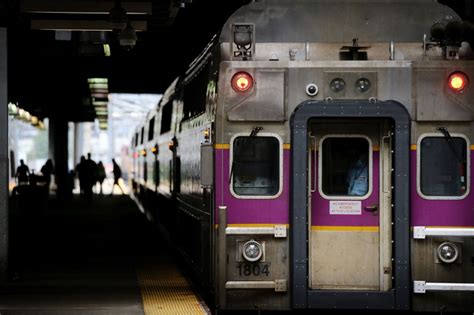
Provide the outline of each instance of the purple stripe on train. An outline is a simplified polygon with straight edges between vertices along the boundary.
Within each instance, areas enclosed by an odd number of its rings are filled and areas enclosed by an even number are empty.
[[[378,212],[369,212],[364,210],[365,207],[377,205],[378,207],[379,193],[379,152],[373,152],[373,173],[372,178],[373,182],[372,193],[367,199],[361,201],[361,213],[356,215],[346,215],[348,214],[340,215],[330,214],[330,200],[324,199],[317,190],[312,196],[312,209],[311,224],[319,226],[379,226],[379,217]],[[313,178],[318,175],[316,170]]]
[[[280,196],[274,199],[242,199],[236,198],[230,193],[229,184],[229,175],[230,171],[229,156],[229,150],[216,149],[215,153],[216,177],[216,207],[223,205],[227,206],[227,224],[289,224],[289,196],[290,191],[289,187],[290,171],[290,150],[283,150],[283,190]]]
[[[410,157],[411,176],[411,200],[410,204],[411,216],[411,226],[474,226],[474,196],[472,184],[472,180],[474,176],[473,167],[474,159],[474,155],[471,153],[471,184],[469,196],[461,200],[429,200],[421,198],[417,191],[416,171],[417,153],[413,150]]]

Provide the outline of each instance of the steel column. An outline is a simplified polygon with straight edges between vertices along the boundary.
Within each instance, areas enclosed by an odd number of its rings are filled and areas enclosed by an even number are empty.
[[[9,195],[8,186],[8,122],[7,77],[7,32],[6,28],[0,28],[0,284],[4,284],[7,279],[8,255],[8,199]]]

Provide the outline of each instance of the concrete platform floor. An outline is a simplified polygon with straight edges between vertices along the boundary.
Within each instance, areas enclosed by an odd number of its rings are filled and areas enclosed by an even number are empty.
[[[7,286],[0,288],[0,314],[132,314],[144,314],[144,309],[137,271],[142,266],[173,265],[173,256],[152,223],[147,220],[128,196],[95,196],[91,204],[76,195],[71,202],[60,203],[54,200],[43,203],[39,201],[23,199],[11,201],[10,228],[10,280]]]

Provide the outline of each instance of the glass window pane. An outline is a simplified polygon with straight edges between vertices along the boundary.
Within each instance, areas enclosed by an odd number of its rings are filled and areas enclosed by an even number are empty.
[[[421,141],[420,156],[420,188],[422,193],[427,196],[460,196],[464,195],[467,189],[467,144],[464,138],[458,137],[451,137],[449,141],[443,137],[426,137]]]
[[[325,138],[322,144],[322,192],[328,196],[362,196],[366,195],[369,189],[369,143],[367,139],[363,138]]]
[[[233,145],[232,182],[234,192],[239,195],[252,196],[269,196],[277,194],[279,190],[279,175],[280,166],[279,143],[278,139],[273,137],[237,137],[234,141]]]

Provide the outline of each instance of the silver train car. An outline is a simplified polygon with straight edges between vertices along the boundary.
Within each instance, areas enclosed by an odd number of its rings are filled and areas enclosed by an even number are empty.
[[[133,193],[176,245],[213,297],[218,310],[374,309],[428,311],[474,311],[474,193],[472,188],[474,148],[474,65],[471,46],[473,25],[463,21],[449,8],[430,0],[307,1],[268,0],[248,4],[234,13],[216,36],[182,75],[171,84],[157,106],[138,129],[132,141],[134,162]]]

